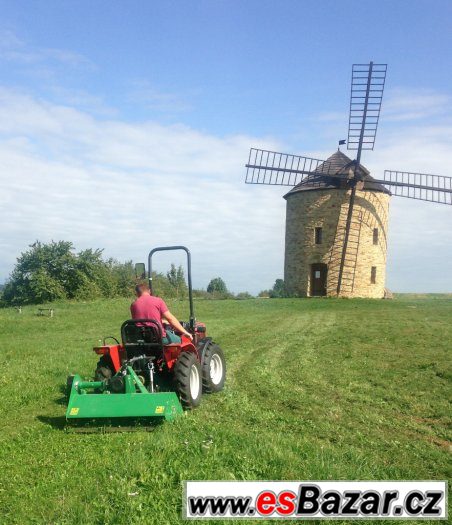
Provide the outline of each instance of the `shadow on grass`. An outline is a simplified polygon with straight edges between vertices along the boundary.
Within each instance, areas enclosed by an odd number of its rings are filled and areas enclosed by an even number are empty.
[[[44,416],[38,415],[37,418],[40,422],[50,426],[54,429],[67,432],[84,433],[105,433],[128,432],[150,432],[155,430],[163,424],[163,418],[118,418],[80,419],[81,420],[72,419],[68,422],[64,416],[54,417]]]
[[[68,397],[65,395],[66,396],[55,399],[55,404],[62,406],[66,406],[68,403]]]
[[[38,415],[36,418],[37,419],[42,423],[43,423],[50,426],[55,429],[60,430],[64,430],[64,429],[66,425],[66,418],[63,416],[55,417],[51,417]]]

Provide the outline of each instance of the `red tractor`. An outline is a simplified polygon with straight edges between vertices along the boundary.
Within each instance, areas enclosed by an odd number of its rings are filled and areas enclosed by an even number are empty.
[[[181,338],[181,343],[163,344],[160,320],[150,319],[126,320],[121,327],[121,342],[111,337],[105,339],[102,345],[94,348],[94,352],[100,356],[95,373],[95,381],[84,381],[77,375],[68,377],[68,384],[70,395],[66,417],[70,419],[108,417],[130,417],[163,416],[167,419],[171,419],[181,411],[178,399],[183,408],[189,409],[200,405],[202,393],[213,393],[222,390],[225,381],[226,365],[222,349],[208,337],[205,324],[196,321],[194,314],[191,273],[191,254],[185,246],[156,247],[149,253],[148,262],[149,285],[152,293],[152,256],[158,251],[183,250],[187,253],[190,318],[188,322],[181,322],[184,328],[193,335],[193,341],[183,334],[178,334]],[[85,395],[90,393],[95,394],[116,394],[111,396]],[[113,340],[115,344],[106,344],[108,340]],[[140,265],[145,276],[144,264]]]

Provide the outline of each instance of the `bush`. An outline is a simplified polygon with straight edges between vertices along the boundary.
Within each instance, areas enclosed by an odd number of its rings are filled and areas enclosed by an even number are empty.
[[[250,293],[246,292],[241,292],[237,294],[235,298],[239,300],[241,300],[252,299],[253,297]]]
[[[201,299],[205,299],[209,300],[214,298],[213,297],[212,294],[211,294],[205,290],[201,289],[193,289],[193,297],[196,298]]]

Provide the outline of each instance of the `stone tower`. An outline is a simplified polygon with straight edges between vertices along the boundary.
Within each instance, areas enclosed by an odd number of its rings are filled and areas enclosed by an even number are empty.
[[[285,266],[284,274],[287,291],[291,294],[303,297],[310,296],[336,296],[350,192],[339,177],[328,182],[316,174],[317,169],[283,197],[287,200],[286,213]],[[358,169],[363,180],[357,188],[349,238],[342,279],[341,297],[355,297],[384,298],[387,245],[387,227],[390,192],[383,186],[375,182],[366,168],[361,165]],[[352,160],[338,150],[327,161],[337,175],[353,177]]]

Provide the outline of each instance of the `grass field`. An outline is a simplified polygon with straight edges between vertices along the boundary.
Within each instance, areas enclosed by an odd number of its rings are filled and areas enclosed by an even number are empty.
[[[452,296],[412,297],[408,296],[389,301],[343,300],[279,300],[203,301],[196,303],[197,317],[206,322],[210,333],[224,349],[229,367],[225,392],[205,397],[200,407],[175,422],[157,426],[153,432],[77,434],[64,431],[64,400],[61,389],[69,372],[91,376],[97,358],[89,349],[104,335],[118,335],[120,323],[128,316],[128,300],[55,304],[55,318],[37,317],[37,307],[26,307],[21,316],[12,309],[0,311],[0,523],[117,524],[175,524],[181,521],[181,481],[188,479],[250,480],[395,479],[451,479],[451,396]],[[180,316],[185,313],[183,304],[169,304]]]

